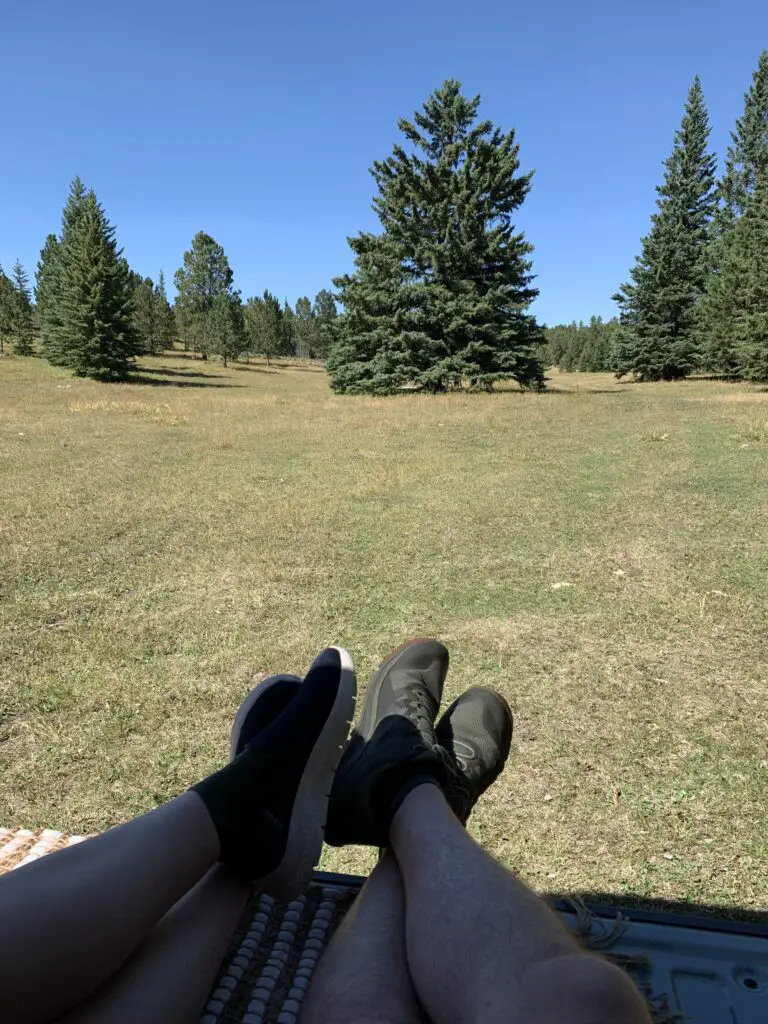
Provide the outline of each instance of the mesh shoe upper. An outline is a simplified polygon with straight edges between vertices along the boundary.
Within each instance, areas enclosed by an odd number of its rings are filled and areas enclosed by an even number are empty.
[[[513,727],[512,713],[506,701],[494,691],[483,687],[474,687],[467,691],[450,706],[436,727],[436,737],[448,770],[448,780],[445,787],[446,797],[452,808],[462,822],[466,823],[472,808],[479,798],[501,774],[510,751]]]

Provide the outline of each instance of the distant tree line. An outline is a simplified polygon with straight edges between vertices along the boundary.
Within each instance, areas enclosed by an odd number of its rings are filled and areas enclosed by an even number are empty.
[[[620,308],[622,329],[618,341],[615,368],[619,376],[630,375],[638,380],[673,380],[703,370],[737,379],[768,380],[768,52],[762,52],[726,154],[723,175],[717,180],[715,155],[709,151],[710,124],[699,79],[694,80],[657,195],[656,208],[628,282],[614,296]]]
[[[544,342],[541,352],[541,359],[545,366],[556,366],[565,372],[605,372],[615,370],[622,328],[617,317],[604,322],[600,316],[593,316],[588,323],[574,321],[570,324],[562,324],[544,328]]]

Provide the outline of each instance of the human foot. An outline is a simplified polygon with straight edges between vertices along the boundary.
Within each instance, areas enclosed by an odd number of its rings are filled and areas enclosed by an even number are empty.
[[[448,664],[448,651],[438,640],[411,640],[388,656],[371,678],[366,691],[359,721],[353,731],[336,773],[329,803],[326,841],[333,845],[362,844],[382,847],[388,844],[389,825],[398,806],[411,789],[422,782],[444,782],[447,768],[436,748],[434,724],[439,708]]]
[[[437,724],[436,737],[448,768],[448,778],[444,788],[447,801],[459,819],[465,824],[477,800],[501,774],[510,752],[513,728],[513,716],[508,703],[496,691],[483,687],[474,687],[462,694],[448,709]]]
[[[267,679],[248,696],[238,712],[231,736],[232,762],[193,788],[204,802],[217,829],[221,845],[221,861],[280,899],[291,899],[308,888],[313,870],[320,858],[328,800],[334,774],[345,743],[354,709],[355,677],[350,655],[341,648],[327,648],[316,658],[302,683],[297,677],[280,676]]]

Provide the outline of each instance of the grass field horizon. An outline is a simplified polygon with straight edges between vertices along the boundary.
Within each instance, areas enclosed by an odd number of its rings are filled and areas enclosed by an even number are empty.
[[[445,702],[473,683],[495,686],[510,700],[517,718],[513,757],[505,774],[477,808],[470,829],[485,847],[539,891],[612,893],[756,909],[768,906],[768,628],[766,483],[768,464],[768,389],[697,379],[672,384],[631,385],[603,375],[552,373],[548,393],[349,398],[332,395],[322,367],[297,363],[220,365],[176,355],[143,360],[137,383],[108,385],[74,378],[36,359],[0,359],[0,825],[44,826],[82,833],[106,828],[175,795],[223,762],[233,712],[258,675],[305,669],[320,647],[339,642],[352,651],[360,690],[380,658],[410,635],[436,635],[452,652]],[[327,851],[324,867],[365,872],[373,862],[369,850]]]

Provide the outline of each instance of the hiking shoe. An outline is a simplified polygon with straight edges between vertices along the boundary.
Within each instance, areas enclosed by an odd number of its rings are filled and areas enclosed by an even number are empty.
[[[408,642],[388,656],[371,678],[366,691],[360,717],[339,764],[331,794],[325,840],[332,845],[360,844],[381,847],[388,845],[389,828],[393,815],[410,789],[425,781],[444,783],[447,773],[445,761],[436,748],[434,724],[439,708],[449,659],[447,649],[436,640],[421,639]]]
[[[218,832],[221,847],[220,860],[244,878],[255,881],[260,889],[286,901],[306,891],[321,853],[329,793],[353,715],[355,695],[355,674],[348,652],[334,647],[323,650],[313,663],[303,681],[291,676],[271,677],[249,694],[237,714],[231,737],[231,762],[225,767],[192,788],[203,801]]]
[[[507,701],[493,690],[482,687],[473,687],[460,696],[448,709],[437,724],[436,737],[448,769],[448,778],[444,788],[447,801],[461,822],[465,825],[472,809],[479,798],[501,774],[510,751],[513,731],[513,716]]]

